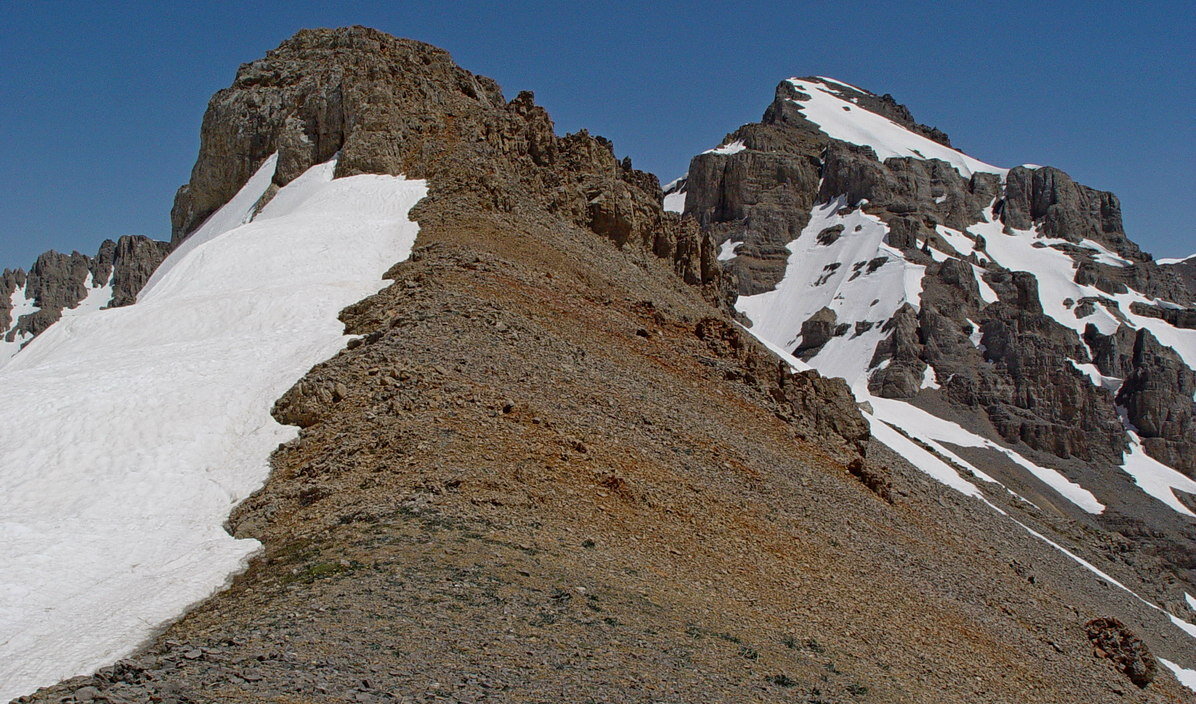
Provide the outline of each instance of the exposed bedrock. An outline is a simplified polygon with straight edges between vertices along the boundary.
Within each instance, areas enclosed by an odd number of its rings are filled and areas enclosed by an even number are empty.
[[[1119,465],[1127,440],[1117,412],[1115,391],[1097,385],[1074,366],[1108,355],[1043,312],[1037,280],[1031,273],[1004,269],[985,254],[987,242],[967,229],[991,216],[1001,219],[1008,231],[1033,229],[1057,241],[1046,244],[1076,261],[1072,279],[1106,294],[1074,301],[1072,312],[1080,318],[1104,308],[1123,321],[1127,312],[1158,318],[1183,329],[1195,324],[1191,294],[1178,267],[1160,267],[1125,236],[1117,197],[1079,184],[1057,168],[1016,167],[1003,179],[996,173],[978,172],[967,178],[944,160],[905,158],[878,159],[873,149],[831,139],[801,113],[794,85],[783,81],[761,122],[740,127],[723,141],[743,148],[710,150],[691,161],[685,210],[716,240],[740,242],[726,267],[735,275],[740,296],[771,291],[785,274],[789,254],[786,244],[801,235],[816,204],[839,202],[847,209],[858,207],[887,224],[885,243],[924,269],[920,307],[903,306],[882,328],[887,334],[871,358],[870,391],[885,397],[913,398],[928,384],[928,364],[947,398],[967,409],[983,411],[1002,438],[1062,457]],[[1173,352],[1136,355],[1120,347],[1119,356],[1102,374],[1131,381],[1121,395],[1133,401],[1133,416],[1145,419],[1142,432],[1149,454],[1190,473],[1196,445],[1191,429],[1191,393],[1182,391],[1191,372]],[[839,327],[859,322],[839,319],[829,307],[802,323],[798,355],[812,360]],[[1132,290],[1177,303],[1179,307],[1136,303],[1122,312],[1111,296]],[[912,130],[908,111],[862,102],[853,94],[855,102]],[[973,245],[961,252],[938,228],[965,233]],[[1126,261],[1122,266],[1083,244],[1085,240],[1101,245]],[[830,244],[851,233],[818,232],[818,242]],[[978,278],[999,297],[997,304],[983,299]],[[1163,348],[1154,340],[1147,350]]]
[[[1172,349],[1161,344],[1148,329],[1137,330],[1133,346],[1129,372],[1117,396],[1117,403],[1124,408],[1129,422],[1137,429],[1149,454],[1190,475],[1196,475],[1196,458],[1191,451],[1192,440],[1196,433],[1196,424],[1193,420],[1193,395],[1196,391],[1196,375]]]
[[[721,299],[726,284],[709,235],[660,208],[662,192],[655,176],[632,168],[629,159],[617,160],[609,141],[583,131],[558,138],[550,118],[527,91],[508,102],[495,82],[457,67],[447,52],[422,42],[396,38],[365,27],[352,27],[333,30],[303,30],[258,61],[242,65],[232,86],[217,93],[210,102],[202,124],[200,153],[189,183],[178,190],[172,215],[174,240],[179,242],[235,193],[270,153],[280,154],[273,181],[281,187],[309,167],[339,154],[336,176],[372,173],[431,179],[434,198],[450,195],[466,210],[550,212],[624,246],[639,247],[669,261],[687,282],[708,287],[710,296]]]
[[[1191,297],[1196,298],[1196,257],[1190,257],[1187,259],[1177,262],[1161,265],[1161,269],[1177,277],[1182,281]]]
[[[13,306],[12,298],[15,291],[26,286],[27,274],[21,269],[6,269],[0,272],[0,331],[7,331],[13,322],[12,316]]]
[[[117,241],[105,240],[94,257],[77,252],[65,254],[50,250],[40,255],[27,274],[21,270],[6,270],[0,278],[0,330],[7,330],[7,338],[11,341],[20,336],[37,336],[61,318],[63,310],[76,307],[89,295],[88,283],[93,288],[111,284],[112,296],[104,305],[114,307],[132,304],[149,277],[169,252],[170,244],[141,236],[122,236]],[[12,293],[22,287],[25,295],[35,307],[34,311],[12,321],[11,310]]]

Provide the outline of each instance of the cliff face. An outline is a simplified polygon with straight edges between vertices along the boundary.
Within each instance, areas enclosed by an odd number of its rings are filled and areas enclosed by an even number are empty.
[[[1159,267],[1124,234],[1117,197],[1076,183],[1058,168],[1021,166],[1007,170],[967,163],[967,155],[896,155],[879,158],[874,148],[831,137],[805,114],[818,106],[811,96],[832,96],[847,111],[847,125],[859,111],[881,112],[912,131],[918,129],[911,119],[876,110],[876,96],[824,78],[783,81],[761,123],[744,126],[726,137],[725,146],[694,157],[685,187],[685,211],[717,239],[735,247],[725,266],[735,274],[741,297],[773,291],[786,275],[791,251],[785,247],[802,235],[816,206],[840,199],[845,209],[859,208],[885,225],[884,243],[911,265],[924,268],[921,297],[889,321],[875,322],[897,328],[870,357],[868,388],[887,398],[914,398],[929,367],[942,382],[942,393],[956,404],[983,412],[1003,439],[1064,458],[1117,463],[1127,443],[1116,408],[1122,405],[1153,456],[1192,476],[1196,473],[1191,404],[1182,401],[1183,395],[1122,403],[1140,394],[1137,382],[1109,391],[1076,368],[1095,361],[1084,339],[1142,326],[1126,314],[1162,319],[1169,328],[1186,328],[1193,312],[1191,292],[1169,267]],[[1055,255],[1080,293],[1063,300],[1064,315],[1043,308],[1045,282],[1020,267],[1025,263],[986,251],[986,244],[1003,245],[1024,231],[1030,245]],[[1122,379],[1138,374],[1179,382],[1191,373],[1190,363],[1173,353],[1149,356],[1147,367],[1101,368],[1101,374]],[[1113,335],[1119,358],[1132,360],[1133,337]],[[796,346],[806,358],[815,358],[820,347],[801,337]],[[1165,428],[1148,417],[1165,414],[1170,424]],[[824,286],[814,297],[835,291],[833,286]],[[1132,292],[1141,300],[1116,299]],[[838,319],[848,327],[863,321]],[[979,344],[967,342],[979,330]]]
[[[79,308],[86,301],[93,307],[107,306],[118,307],[134,303],[138,292],[169,251],[169,244],[140,236],[122,236],[117,241],[105,240],[94,257],[75,252],[68,255],[50,250],[39,256],[29,271],[5,269],[0,277],[0,337],[7,345],[0,347],[0,362],[17,352],[21,346],[59,320],[65,311]]]
[[[848,385],[778,356],[736,323],[728,303],[736,284],[717,259],[731,232],[762,261],[804,231],[828,181],[827,150],[838,149],[831,181],[869,190],[878,201],[908,199],[908,237],[924,232],[916,208],[955,199],[944,215],[963,227],[991,207],[1001,179],[913,159],[894,166],[818,138],[810,126],[767,125],[741,129],[742,151],[694,161],[692,218],[664,211],[657,179],[616,158],[608,141],[583,133],[560,137],[528,92],[507,102],[493,82],[458,68],[442,50],[358,27],[301,32],[261,60],[241,67],[233,86],[212,98],[192,181],[179,192],[174,211],[176,248],[277,153],[277,166],[256,210],[305,170],[339,152],[336,174],[396,174],[427,179],[428,195],[409,213],[421,226],[411,257],[387,272],[392,284],[340,314],[352,342],[300,379],[273,406],[276,419],[303,429],[273,454],[271,478],[228,519],[233,535],[261,540],[264,550],[230,587],[182,617],[129,660],[34,694],[27,701],[389,701],[888,701],[1091,702],[1114,695],[1126,702],[1180,702],[1186,694],[1153,656],[1196,662],[1196,649],[1155,605],[1176,599],[1175,585],[1140,578],[1160,571],[1155,555],[1119,562],[1131,543],[996,491],[988,498],[1003,514],[941,485],[872,437]],[[925,365],[922,311],[906,305],[884,331],[886,366]],[[980,315],[971,270],[944,261],[924,297],[942,299],[943,330],[957,323],[949,302]],[[1129,393],[1156,394],[1169,362],[1157,347],[1119,338],[1107,344],[1109,364],[1150,371]],[[1112,589],[1024,527],[1054,535],[1146,599]],[[864,96],[869,107],[946,150],[946,135],[918,124],[889,97]],[[984,318],[995,350],[1006,328],[1046,326],[1026,305]],[[1012,272],[993,271],[991,287],[1006,301],[1032,298],[1032,285]],[[807,353],[844,336],[838,319],[824,314],[808,326]],[[731,262],[741,293],[763,289],[775,269]],[[1037,370],[1046,352],[1017,349],[1007,363]],[[830,246],[856,232],[846,224],[815,233]],[[858,281],[896,269],[889,260],[859,269]],[[899,435],[886,441],[915,455],[921,446]]]
[[[260,60],[241,67],[232,86],[216,94],[210,102],[201,130],[201,150],[189,183],[179,190],[172,213],[175,241],[185,237],[238,190],[270,153],[280,154],[272,182],[282,187],[309,167],[339,154],[336,175],[397,174],[434,181],[434,197],[452,197],[466,213],[470,209],[538,215],[543,213],[589,229],[621,246],[628,244],[645,248],[671,263],[687,282],[718,287],[720,274],[709,243],[679,219],[660,212],[660,188],[655,176],[632,169],[629,160],[616,161],[609,141],[583,133],[557,137],[550,118],[527,91],[508,103],[494,82],[456,67],[446,51],[360,27],[333,31],[302,31]]]

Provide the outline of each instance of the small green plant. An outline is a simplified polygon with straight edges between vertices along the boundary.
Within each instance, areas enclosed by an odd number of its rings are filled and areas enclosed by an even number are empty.
[[[796,649],[798,646],[798,642],[796,638],[792,636],[784,636],[781,642],[787,647],[791,649]]]
[[[848,684],[846,688],[848,692],[854,696],[863,696],[867,694],[868,690],[866,686],[852,683],[854,684]]]
[[[759,655],[757,650],[749,646],[743,646],[739,647],[739,654],[740,656],[750,660],[758,660]]]
[[[297,571],[283,581],[290,583],[299,582],[309,584],[317,580],[332,577],[352,570],[359,566],[355,563],[347,563],[347,560],[337,562],[326,562],[314,564]]]
[[[821,653],[825,652],[825,648],[814,638],[810,638],[806,641],[805,645],[808,650],[815,653]]]

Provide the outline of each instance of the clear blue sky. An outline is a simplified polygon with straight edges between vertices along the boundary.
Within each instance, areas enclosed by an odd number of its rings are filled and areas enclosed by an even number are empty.
[[[1027,162],[1059,166],[1086,184],[1120,195],[1130,236],[1159,257],[1196,252],[1193,223],[1196,12],[1191,1],[1144,3],[1070,2],[771,2],[699,3],[337,2],[27,2],[0,5],[0,266],[26,266],[44,249],[94,251],[102,239],[129,233],[168,238],[170,201],[195,161],[201,115],[210,94],[230,83],[239,64],[256,58],[301,27],[364,24],[445,47],[464,68],[498,79],[508,97],[531,88],[564,133],[583,127],[613,139],[617,152],[667,181],[685,171],[690,157],[745,122],[758,120],[779,80],[791,75],[822,74],[898,97],[919,120],[946,130],[958,147],[987,162],[1008,166]]]

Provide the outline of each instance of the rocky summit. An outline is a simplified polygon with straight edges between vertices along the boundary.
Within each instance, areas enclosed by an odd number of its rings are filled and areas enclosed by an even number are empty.
[[[666,188],[586,130],[561,136],[529,91],[508,100],[495,82],[458,67],[444,50],[361,27],[302,31],[238,73],[207,105],[195,169],[174,200],[171,243],[124,237],[91,256],[50,253],[0,277],[0,322],[9,344],[0,374],[0,484],[12,530],[0,534],[9,561],[0,612],[0,696],[22,702],[802,702],[1183,703],[1196,697],[1195,292],[1188,262],[1155,262],[1124,234],[1118,200],[1047,166],[994,167],[958,151],[942,130],[920,124],[896,99],[821,77],[783,80],[760,122],[739,127]],[[149,407],[154,412],[131,432],[123,415]],[[25,546],[44,524],[57,542]]]

